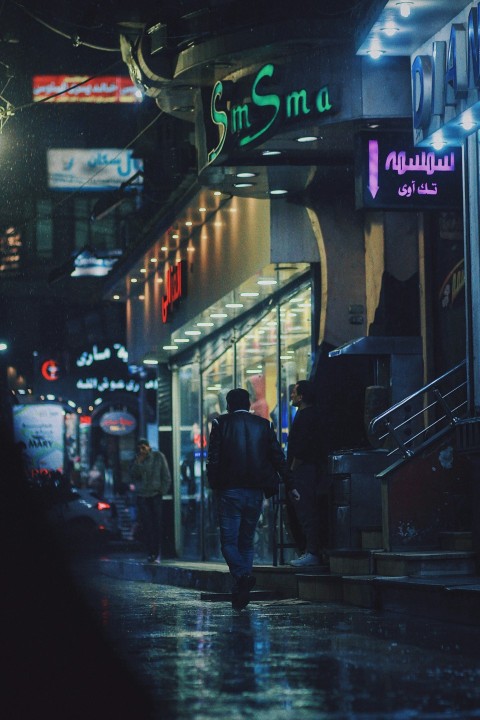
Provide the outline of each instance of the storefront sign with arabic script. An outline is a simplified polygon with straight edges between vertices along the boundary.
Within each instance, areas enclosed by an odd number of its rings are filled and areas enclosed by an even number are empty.
[[[364,133],[357,138],[356,155],[356,207],[387,209],[425,210],[438,208],[447,209],[462,208],[462,168],[461,149],[453,147],[437,150],[414,147],[407,135],[376,135]]]

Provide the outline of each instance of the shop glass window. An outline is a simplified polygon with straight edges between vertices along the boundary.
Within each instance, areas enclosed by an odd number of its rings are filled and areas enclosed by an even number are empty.
[[[288,433],[295,409],[290,406],[290,396],[293,386],[300,380],[309,378],[311,370],[311,320],[312,316],[311,301],[311,288],[309,286],[302,289],[283,302],[280,308],[280,352],[281,386],[280,398],[281,414],[281,431],[282,443],[285,449],[288,441]]]
[[[203,373],[203,424],[205,435],[205,444],[207,449],[212,421],[220,414],[226,412],[226,393],[235,386],[234,369],[234,348],[231,347],[210,365]],[[204,513],[204,550],[206,559],[213,560],[221,558],[216,508],[213,494],[208,485],[206,477],[206,451],[203,458],[204,493],[203,497],[204,503],[203,509]]]
[[[181,517],[183,556],[188,559],[201,559],[201,455],[202,443],[200,433],[200,374],[198,364],[194,363],[183,367],[179,371],[180,435],[180,456],[179,460],[180,474]]]

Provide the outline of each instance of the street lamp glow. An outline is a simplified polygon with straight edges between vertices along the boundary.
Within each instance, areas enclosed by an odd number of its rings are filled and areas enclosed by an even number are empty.
[[[8,344],[6,342],[0,341],[0,352],[6,351],[8,348]]]

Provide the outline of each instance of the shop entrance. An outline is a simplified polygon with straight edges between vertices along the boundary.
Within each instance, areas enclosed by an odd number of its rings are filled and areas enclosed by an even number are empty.
[[[206,479],[206,461],[209,435],[213,418],[226,411],[226,393],[234,387],[244,387],[250,392],[252,412],[272,421],[285,450],[292,418],[289,393],[296,382],[309,377],[312,359],[311,304],[311,283],[303,284],[273,307],[233,328],[230,332],[189,363],[179,367],[176,375],[179,425],[178,430],[178,472],[181,503],[180,513],[182,558],[196,560],[221,560],[215,503]],[[255,549],[255,563],[271,563],[273,554],[273,507],[271,499],[265,503],[257,530]]]

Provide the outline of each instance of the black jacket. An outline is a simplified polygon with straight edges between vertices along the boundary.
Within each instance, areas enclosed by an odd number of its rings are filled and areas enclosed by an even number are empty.
[[[247,411],[238,411],[221,415],[213,421],[209,440],[207,464],[207,474],[210,487],[215,490],[233,488],[261,488],[267,497],[271,497],[276,491],[279,479],[277,472],[286,484],[288,489],[292,489],[292,482],[283,451],[276,437],[272,423]]]
[[[313,464],[319,467],[325,466],[328,458],[328,449],[325,434],[325,430],[322,426],[322,416],[319,409],[314,406],[309,406],[297,411],[290,429],[288,440],[287,453],[287,463],[290,468],[295,458],[305,464]]]

